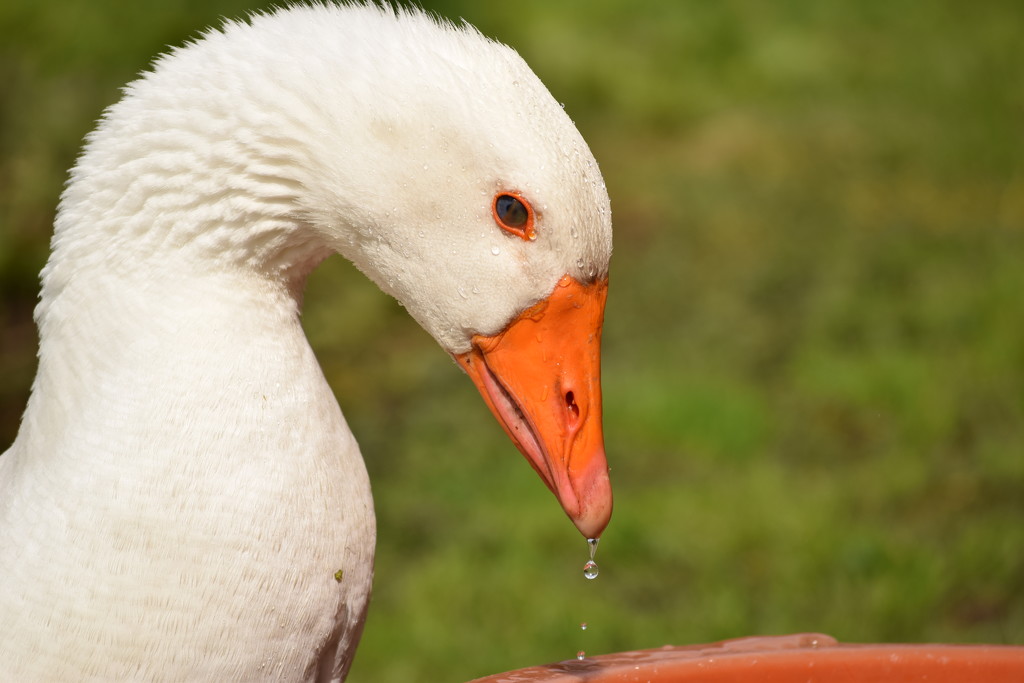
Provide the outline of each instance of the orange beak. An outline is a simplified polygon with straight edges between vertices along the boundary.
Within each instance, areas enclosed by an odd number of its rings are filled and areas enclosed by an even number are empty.
[[[603,441],[600,378],[600,341],[607,290],[607,280],[585,286],[567,275],[559,281],[553,293],[515,318],[503,331],[491,337],[473,336],[471,350],[456,356],[507,433],[559,501],[567,514],[585,538],[598,538],[609,522],[612,509],[612,495]]]

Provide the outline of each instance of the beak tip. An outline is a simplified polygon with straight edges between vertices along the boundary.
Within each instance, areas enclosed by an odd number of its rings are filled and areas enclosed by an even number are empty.
[[[573,519],[573,523],[581,534],[586,540],[600,538],[610,520],[610,509],[606,513],[596,516],[590,516]]]
[[[612,514],[613,500],[611,485],[606,466],[598,469],[581,488],[577,495],[577,505],[575,513],[570,512],[569,516],[578,530],[587,539],[599,538],[609,523]]]

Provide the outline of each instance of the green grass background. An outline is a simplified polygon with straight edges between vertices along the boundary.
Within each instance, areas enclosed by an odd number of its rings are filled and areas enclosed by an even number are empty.
[[[1024,642],[1024,7],[1018,1],[756,0],[518,0],[514,2],[426,1],[444,16],[464,18],[519,50],[571,113],[601,163],[612,198],[616,233],[604,359],[606,439],[616,496],[616,512],[597,555],[603,574],[591,583],[581,577],[586,545],[483,406],[470,384],[419,327],[340,259],[330,261],[312,277],[305,316],[309,336],[368,459],[380,524],[376,588],[352,681],[456,681],[575,655],[798,631],[825,631],[845,641]],[[57,196],[83,137],[124,84],[167,44],[179,44],[202,27],[256,6],[241,0],[136,2],[113,0],[5,0],[0,12],[0,443],[12,440],[34,370],[35,332],[31,317]]]

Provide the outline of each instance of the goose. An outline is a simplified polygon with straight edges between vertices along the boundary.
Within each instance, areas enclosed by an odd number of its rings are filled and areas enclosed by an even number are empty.
[[[6,680],[340,680],[347,676],[370,597],[376,529],[370,487],[362,456],[299,324],[306,276],[330,254],[339,253],[400,303],[472,379],[489,408],[585,538],[598,538],[610,519],[612,500],[601,427],[600,340],[611,250],[610,200],[593,155],[564,110],[515,52],[464,24],[455,25],[416,9],[349,3],[294,6],[229,22],[158,58],[106,112],[86,143],[60,199],[35,317],[39,332],[38,370],[16,440],[0,458],[0,676]]]

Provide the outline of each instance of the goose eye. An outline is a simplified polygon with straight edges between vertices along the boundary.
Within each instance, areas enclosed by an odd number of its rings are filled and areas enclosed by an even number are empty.
[[[517,198],[511,195],[503,194],[496,197],[495,211],[502,226],[509,228],[522,228],[526,223],[529,217],[528,211],[525,205]]]
[[[520,195],[511,193],[500,193],[495,198],[493,208],[494,218],[500,228],[525,240],[532,240],[536,238],[534,230],[534,216],[532,208],[526,199]]]

